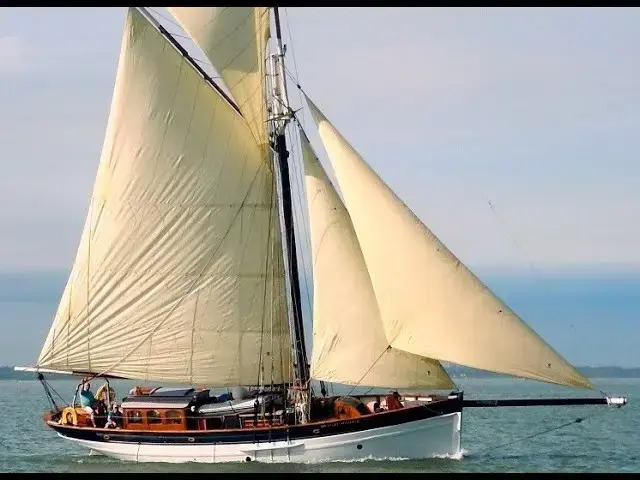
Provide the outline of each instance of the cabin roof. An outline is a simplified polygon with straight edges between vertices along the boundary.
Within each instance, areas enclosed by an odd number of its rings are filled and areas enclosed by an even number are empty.
[[[189,397],[193,396],[195,392],[195,388],[179,388],[163,387],[159,387],[154,390],[149,396],[158,397],[156,396],[167,397]]]
[[[209,395],[209,390],[202,390],[198,391],[193,388],[164,388],[160,387],[148,394],[138,395],[130,395],[122,401],[122,408],[175,408],[179,409],[188,407],[193,401],[197,404],[208,401]]]

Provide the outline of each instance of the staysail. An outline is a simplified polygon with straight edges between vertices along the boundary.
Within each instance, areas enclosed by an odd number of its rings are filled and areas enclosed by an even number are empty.
[[[390,343],[385,334],[376,299],[354,229],[347,211],[312,149],[304,132],[300,129],[300,135],[305,171],[312,253],[314,293],[313,298],[313,351],[311,363],[312,378],[351,385],[398,388],[430,388],[453,389],[455,385],[439,362],[389,347]]]
[[[270,19],[268,7],[167,7],[168,10],[203,52],[226,84],[257,139],[259,144],[266,143],[266,133],[265,74],[265,53],[269,32]]]
[[[591,388],[590,382],[554,350],[490,290],[457,258],[439,240],[395,194],[373,170],[313,103],[306,98],[329,157],[364,256],[384,325],[391,345],[395,348],[422,356],[489,371],[558,384]]]
[[[136,8],[128,11],[107,131],[87,218],[73,267],[38,363],[40,367],[108,374],[135,379],[221,386],[257,384],[262,370],[264,382],[288,382],[291,378],[289,329],[286,314],[285,286],[274,181],[270,164],[246,122]]]

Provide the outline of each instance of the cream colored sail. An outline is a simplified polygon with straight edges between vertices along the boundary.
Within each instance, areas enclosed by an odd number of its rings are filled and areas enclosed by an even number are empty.
[[[260,144],[266,143],[266,108],[264,90],[265,50],[269,34],[269,9],[265,7],[168,7],[169,11],[203,52],[227,85],[253,132]]]
[[[387,334],[393,347],[419,355],[480,369],[553,383],[591,388],[589,381],[556,352],[458,260],[391,190],[311,101],[307,99],[332,165],[366,262]]]
[[[159,33],[138,10],[130,9],[127,17],[107,131],[87,219],[70,277],[38,362],[41,367],[109,374],[136,379],[222,386],[258,383],[261,358],[265,359],[264,382],[290,381],[290,348],[280,244],[273,174],[244,120]]]
[[[303,131],[300,132],[305,171],[312,253],[314,290],[313,303],[313,354],[311,362],[312,378],[351,385],[399,388],[430,388],[451,389],[456,387],[439,362],[391,348],[385,334],[376,299],[357,238],[347,211],[317,158]]]

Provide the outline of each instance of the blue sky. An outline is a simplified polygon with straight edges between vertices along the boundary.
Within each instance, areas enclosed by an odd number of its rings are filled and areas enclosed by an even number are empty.
[[[289,67],[310,96],[375,169],[433,231],[469,266],[487,271],[563,271],[640,270],[640,197],[639,180],[640,111],[640,8],[439,8],[288,8],[283,16]],[[116,69],[126,9],[118,8],[3,8],[0,15],[0,139],[3,172],[0,176],[0,271],[69,269],[74,255],[100,153]],[[308,115],[306,126],[322,160],[325,156]],[[181,31],[168,24],[169,32]]]

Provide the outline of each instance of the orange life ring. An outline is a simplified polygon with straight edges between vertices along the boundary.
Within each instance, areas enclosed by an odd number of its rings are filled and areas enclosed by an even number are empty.
[[[67,407],[63,409],[60,420],[61,425],[70,425],[77,426],[77,419],[78,421],[77,414],[74,407]]]

